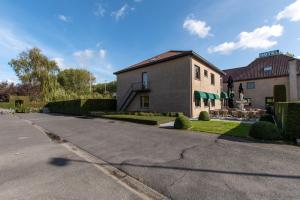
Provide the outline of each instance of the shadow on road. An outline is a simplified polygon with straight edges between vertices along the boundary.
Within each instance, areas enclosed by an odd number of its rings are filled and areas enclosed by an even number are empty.
[[[194,168],[179,167],[173,166],[150,165],[128,163],[108,163],[116,168],[120,168],[126,166],[140,168],[156,169],[175,170],[191,172],[209,173],[222,174],[236,175],[245,176],[256,176],[270,178],[275,178],[294,179],[299,179],[300,181],[300,175],[292,175],[278,174],[264,173],[244,172],[234,171],[216,170],[212,169]],[[83,160],[76,160],[64,158],[60,158],[56,157],[55,158],[51,158],[48,163],[59,167],[63,167],[71,163],[72,162],[77,162],[84,163],[101,165],[103,166],[108,164],[96,163],[90,162]]]

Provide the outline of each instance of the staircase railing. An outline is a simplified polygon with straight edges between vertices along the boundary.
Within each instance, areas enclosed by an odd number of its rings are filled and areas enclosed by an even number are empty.
[[[141,91],[148,90],[149,88],[149,84],[148,82],[145,86],[142,82],[134,82],[136,83],[132,83],[126,92],[122,97],[121,99],[124,99],[121,104],[120,109],[119,107],[119,111],[123,111],[126,105],[130,99],[130,98],[133,94],[135,97],[136,93],[136,92]]]

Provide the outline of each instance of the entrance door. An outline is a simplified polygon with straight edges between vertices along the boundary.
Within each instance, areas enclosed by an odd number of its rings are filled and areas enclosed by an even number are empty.
[[[146,72],[142,72],[142,88],[144,89],[148,89],[148,85],[149,87],[148,82],[148,73]]]

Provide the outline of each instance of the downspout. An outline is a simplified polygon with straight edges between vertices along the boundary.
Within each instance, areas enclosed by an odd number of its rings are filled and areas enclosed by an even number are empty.
[[[296,101],[298,99],[297,82],[297,60],[293,58],[294,59],[290,59],[288,63],[289,69],[289,101]]]
[[[192,65],[192,56],[189,56],[189,62],[190,66],[189,68],[190,72],[189,70],[190,77],[189,75],[190,79],[190,98],[189,102],[190,112],[190,116],[192,119],[193,115],[192,104],[193,98],[193,94],[192,89],[193,91],[192,84],[193,77],[192,74],[192,68],[193,70]]]

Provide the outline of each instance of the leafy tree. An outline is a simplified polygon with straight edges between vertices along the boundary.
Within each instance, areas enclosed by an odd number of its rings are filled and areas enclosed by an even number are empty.
[[[20,53],[16,59],[12,59],[8,64],[12,67],[16,74],[23,84],[28,84],[34,87],[38,87],[40,92],[40,97],[44,100],[49,100],[52,98],[56,88],[57,88],[57,84],[56,76],[59,72],[59,68],[55,61],[50,60],[44,55],[42,53],[38,48],[34,48],[27,51]]]
[[[89,93],[90,91],[90,84],[95,82],[95,78],[92,73],[84,69],[65,69],[58,74],[58,81],[61,86],[67,91],[65,92],[74,93],[80,95],[84,95]]]
[[[111,95],[115,94],[116,92],[116,81],[112,81],[108,83],[100,83],[95,85],[93,89],[94,92],[101,94],[105,94],[105,92]]]

